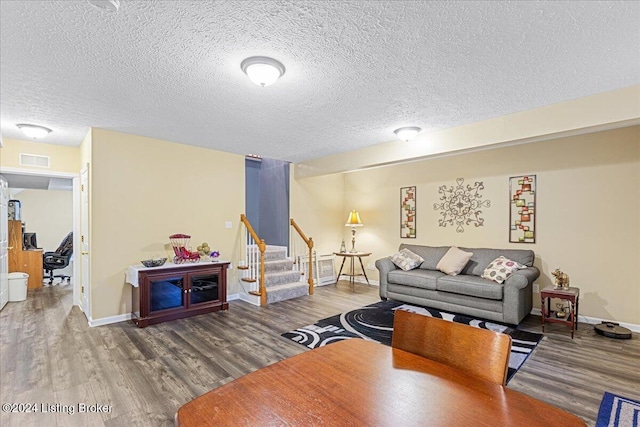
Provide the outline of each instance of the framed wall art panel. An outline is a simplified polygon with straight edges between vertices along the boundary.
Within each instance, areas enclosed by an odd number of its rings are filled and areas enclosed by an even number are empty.
[[[511,177],[509,181],[510,203],[510,219],[509,242],[516,243],[536,243],[536,190],[536,175],[525,175],[521,176]]]
[[[412,186],[410,187],[403,187],[399,190],[401,194],[400,199],[401,203],[400,210],[400,238],[416,238],[416,186]]]

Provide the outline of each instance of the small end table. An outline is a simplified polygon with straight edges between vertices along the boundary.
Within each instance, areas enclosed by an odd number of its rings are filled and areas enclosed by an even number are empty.
[[[542,331],[544,331],[545,322],[552,323],[561,323],[570,325],[571,329],[571,337],[573,340],[574,334],[574,330],[577,330],[578,324],[579,292],[580,292],[579,288],[571,287],[568,289],[556,289],[553,285],[545,288],[540,292],[541,300],[541,313]],[[566,318],[559,318],[553,317],[555,310],[551,310],[551,299],[554,298],[565,301],[569,301],[569,311]]]
[[[343,274],[349,276],[349,279],[351,286],[354,286],[355,280],[353,279],[357,276],[364,276],[366,281],[369,286],[370,284],[366,275],[365,269],[362,260],[363,257],[370,256],[372,253],[360,252],[334,252],[334,255],[344,257],[337,277],[336,283],[340,278],[345,262],[349,258],[351,259],[349,273]],[[355,274],[354,258],[358,258],[359,261],[362,268],[362,274]]]

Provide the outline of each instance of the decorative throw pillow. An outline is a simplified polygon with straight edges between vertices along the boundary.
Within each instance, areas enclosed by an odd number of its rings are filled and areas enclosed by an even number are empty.
[[[498,283],[503,283],[511,274],[519,269],[527,268],[525,266],[504,257],[504,256],[500,256],[492,261],[485,269],[482,275],[483,278],[494,281]]]
[[[473,255],[473,253],[463,251],[455,246],[452,246],[437,264],[437,269],[441,271],[446,274],[454,276],[460,273],[465,266]]]
[[[416,254],[405,248],[389,257],[392,262],[397,266],[403,270],[406,271],[414,269],[420,265],[424,260],[423,258]]]

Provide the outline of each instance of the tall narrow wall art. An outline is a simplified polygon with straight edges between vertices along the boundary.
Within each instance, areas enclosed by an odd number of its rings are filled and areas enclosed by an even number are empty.
[[[416,238],[416,186],[412,186],[410,187],[403,187],[399,190],[401,194],[400,199],[401,203],[400,210],[400,238]]]
[[[536,175],[521,176],[511,177],[509,182],[510,196],[510,219],[509,242],[516,243],[536,243],[536,229],[535,225],[536,213]]]

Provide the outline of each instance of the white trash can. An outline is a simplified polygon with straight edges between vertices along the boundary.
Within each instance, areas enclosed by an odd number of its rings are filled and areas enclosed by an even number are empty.
[[[22,301],[26,300],[27,296],[27,284],[29,276],[27,273],[19,272],[8,273],[8,282],[9,286],[8,301],[13,302]]]

